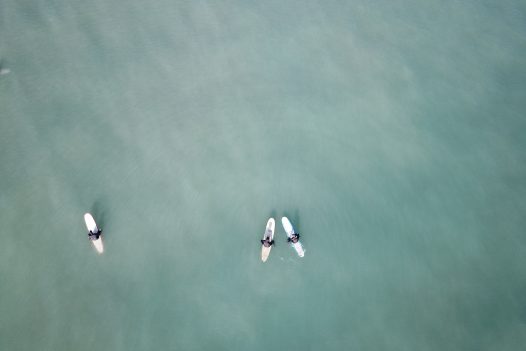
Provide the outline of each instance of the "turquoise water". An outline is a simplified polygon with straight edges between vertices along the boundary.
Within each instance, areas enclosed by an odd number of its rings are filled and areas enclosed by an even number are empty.
[[[0,16],[0,64],[6,70],[0,77],[0,214],[2,241],[0,247],[0,350],[520,350],[526,342],[526,137],[526,5],[520,1],[259,1],[155,1],[2,1]],[[82,216],[90,211],[104,230],[105,254],[98,256],[88,242]],[[300,233],[307,253],[301,260],[287,244],[279,219],[286,214]],[[260,240],[270,215],[277,219],[276,245],[265,265],[260,261]]]

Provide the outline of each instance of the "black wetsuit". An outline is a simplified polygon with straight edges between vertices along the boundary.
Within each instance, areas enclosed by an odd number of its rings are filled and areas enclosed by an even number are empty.
[[[299,233],[296,233],[291,236],[293,237],[288,238],[287,241],[289,242],[296,243],[298,242],[300,237]]]
[[[89,232],[88,237],[89,235],[89,240],[98,240],[102,232],[103,231],[99,229],[97,233],[94,233],[90,231]]]
[[[270,241],[267,240],[269,239],[264,239],[266,240],[261,240],[261,244],[262,242],[263,246],[268,247],[272,246],[274,244],[274,240]]]

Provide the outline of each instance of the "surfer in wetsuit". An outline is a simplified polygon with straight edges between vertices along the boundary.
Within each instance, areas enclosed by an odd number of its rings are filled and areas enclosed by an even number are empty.
[[[93,233],[90,229],[88,236],[89,236],[89,240],[98,240],[101,234],[102,234],[102,230],[101,229],[97,229],[99,230],[95,233]]]
[[[291,237],[287,239],[287,241],[293,243],[297,243],[299,241],[300,235],[299,233],[293,233]]]
[[[262,243],[264,247],[269,247],[274,244],[274,240],[270,240],[270,238],[268,237],[263,240],[261,240],[261,244]]]

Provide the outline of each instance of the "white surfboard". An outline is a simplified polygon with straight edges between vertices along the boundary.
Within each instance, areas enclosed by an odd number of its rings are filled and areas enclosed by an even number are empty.
[[[263,236],[263,240],[267,239],[267,238],[271,241],[273,240],[275,231],[275,222],[274,218],[270,218],[267,223],[265,232]],[[264,262],[267,260],[271,250],[272,246],[266,247],[262,244],[261,257],[262,261]]]
[[[282,224],[288,238],[291,238],[293,234],[295,234],[294,228],[287,217],[282,217]],[[291,241],[291,246],[294,248],[297,253],[299,257],[304,257],[305,252],[302,245],[299,239],[297,243],[292,243]]]
[[[95,221],[90,213],[86,213],[84,216],[85,221],[87,229],[93,233],[95,233],[99,232],[99,228],[97,226]],[[91,240],[95,248],[99,254],[103,253],[103,249],[102,236],[98,236],[100,237],[96,240]]]

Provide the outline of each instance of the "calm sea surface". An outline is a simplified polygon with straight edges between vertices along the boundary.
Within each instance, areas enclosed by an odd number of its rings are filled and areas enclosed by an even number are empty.
[[[526,2],[517,0],[493,1],[219,1],[58,0],[52,1],[0,0],[0,350],[183,350],[335,350],[434,350],[520,351],[526,344]],[[87,239],[83,213],[91,212],[104,231],[105,254],[98,256]],[[267,263],[260,262],[260,239],[270,216],[277,218],[276,244]],[[300,259],[287,243],[280,219],[286,214],[301,234],[307,255]]]

